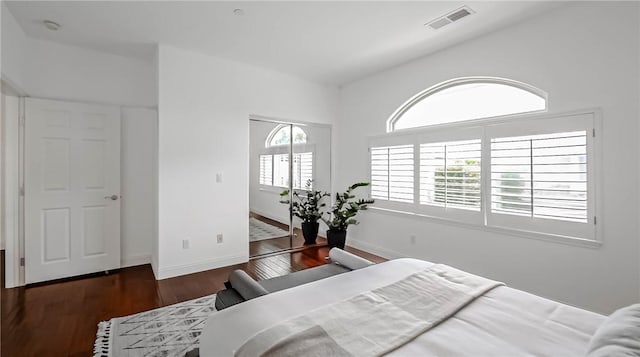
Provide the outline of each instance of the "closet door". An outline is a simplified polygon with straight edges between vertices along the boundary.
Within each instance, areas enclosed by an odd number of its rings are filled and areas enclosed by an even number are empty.
[[[120,111],[118,107],[102,106],[28,98],[25,104],[25,236],[26,284],[109,270],[120,267]]]
[[[289,206],[279,202],[287,197],[281,197],[279,193],[289,189],[290,145],[288,131],[291,125],[265,120],[252,120],[250,122],[250,176],[249,199],[250,210],[249,225],[249,256],[256,256],[290,249],[292,239],[290,233],[291,226]]]
[[[309,187],[312,191],[331,192],[331,127],[326,125],[303,123],[286,123],[264,119],[251,120],[250,121],[250,240],[250,256],[254,256],[292,249],[310,245],[313,242],[306,242],[301,228],[302,220],[290,214],[290,206],[278,202],[286,200],[298,200],[292,197],[292,192],[298,192],[302,197],[306,196],[305,190]],[[319,234],[314,244],[325,245],[326,226],[319,221]],[[253,232],[261,232],[263,228],[271,234],[261,241]],[[324,197],[325,206],[321,210],[328,211],[331,201],[329,197]],[[289,195],[279,196],[285,190],[289,191]],[[274,228],[280,229],[280,233],[274,232]],[[306,186],[310,181],[310,187]]]
[[[330,162],[331,154],[331,131],[329,126],[307,124],[294,124],[293,128],[292,163],[292,175],[291,180],[293,189],[305,195],[304,191],[308,189],[312,191],[331,192],[331,166]],[[303,221],[298,218],[293,218],[293,225],[296,235],[292,241],[292,248],[299,248],[305,245],[309,246],[313,241],[304,238],[304,233],[301,229]],[[327,227],[318,219],[318,233],[314,244],[326,244],[326,233]],[[325,197],[321,202],[325,203],[326,207],[320,207],[320,210],[325,212],[329,210],[331,205],[331,197]]]

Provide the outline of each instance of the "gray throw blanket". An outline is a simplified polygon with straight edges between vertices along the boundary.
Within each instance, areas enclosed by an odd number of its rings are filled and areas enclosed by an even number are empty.
[[[395,350],[451,316],[478,297],[502,283],[497,282],[470,274],[445,265],[433,265],[425,270],[414,274],[402,280],[378,289],[359,294],[349,299],[318,308],[308,313],[291,319],[260,332],[244,344],[236,353],[237,357],[263,356],[379,356]]]

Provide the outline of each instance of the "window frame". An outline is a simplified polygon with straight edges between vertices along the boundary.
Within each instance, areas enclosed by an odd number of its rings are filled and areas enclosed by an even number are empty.
[[[444,126],[459,123],[466,123],[478,120],[484,120],[488,118],[473,119],[443,124],[427,125],[419,127],[396,129],[396,122],[413,106],[424,99],[430,96],[446,89],[461,85],[479,83],[490,83],[511,86],[531,93],[544,99],[545,104],[545,108],[535,111],[530,111],[491,117],[492,118],[501,118],[521,116],[547,112],[549,107],[548,100],[548,94],[544,91],[538,88],[523,82],[499,77],[473,76],[469,77],[464,77],[448,80],[435,85],[417,94],[401,105],[388,119],[386,125],[387,133],[410,130],[414,130],[427,127]]]
[[[280,124],[270,131],[265,140],[265,148],[276,147],[282,147],[289,146],[291,143],[273,144],[271,143],[277,134],[282,130],[286,128],[291,127],[292,131],[290,135],[290,140],[293,140],[293,132],[296,128],[302,131],[304,135],[306,141],[297,143],[295,141],[292,145],[300,145],[307,144],[309,141],[308,135],[304,129],[300,125],[292,124]]]
[[[602,210],[600,197],[602,190],[602,173],[600,169],[602,160],[602,141],[597,133],[602,133],[602,112],[599,107],[568,112],[552,113],[531,113],[479,119],[417,128],[405,129],[390,133],[369,137],[368,148],[380,146],[399,145],[412,143],[414,147],[414,203],[408,204],[377,200],[375,205],[369,208],[377,211],[392,214],[409,215],[458,226],[524,237],[591,247],[599,247],[602,243],[603,218],[598,215]],[[587,132],[587,147],[588,223],[578,223],[591,233],[585,234],[572,234],[570,229],[563,228],[551,230],[538,228],[546,225],[567,227],[575,223],[534,217],[518,217],[514,220],[510,217],[506,220],[518,221],[523,218],[533,223],[517,226],[510,224],[504,224],[502,219],[496,220],[495,216],[490,218],[491,174],[491,137],[529,135],[578,130],[575,125],[557,124],[562,121],[571,121],[571,117],[576,117]],[[481,130],[481,204],[480,217],[468,213],[478,213],[455,208],[425,207],[419,203],[419,179],[420,144],[426,139],[441,142],[470,139],[477,130]],[[369,155],[368,165],[369,175],[371,175],[371,163]],[[526,130],[534,126],[538,127],[536,131]],[[548,125],[553,122],[553,126]]]
[[[593,121],[590,126],[586,117],[590,114],[575,114],[561,117],[545,118],[539,118],[534,121],[507,122],[488,127],[485,136],[490,148],[492,138],[538,135],[572,131],[584,129],[586,133],[587,181],[587,225],[594,225],[595,209],[595,185],[599,180],[595,177],[595,173],[593,160],[595,152],[593,131],[595,127]],[[487,225],[513,229],[513,225],[521,226],[520,230],[559,235],[572,236],[578,235],[589,240],[595,240],[595,230],[585,230],[585,223],[540,218],[536,217],[527,217],[495,213],[494,214],[489,206],[486,214],[487,220]],[[484,188],[491,195],[491,183],[489,179]],[[491,174],[491,158],[489,154],[489,174]]]
[[[385,199],[378,197],[371,197],[375,199],[380,199],[390,204],[398,205],[398,207],[402,207],[408,205],[414,205],[416,196],[415,181],[412,181],[412,194],[411,198],[412,202],[405,202],[396,198],[397,199],[390,199],[391,194],[391,190],[387,189],[387,196],[389,199]],[[402,147],[410,147],[412,151],[411,153],[413,164],[412,171],[412,178],[415,179],[416,174],[415,149],[415,145],[412,143],[407,143],[402,145],[395,145],[379,146],[378,149],[388,149]],[[374,155],[373,151],[369,149],[370,157],[369,163],[370,165],[370,172],[372,177],[373,170],[371,165],[373,160],[372,156]],[[391,180],[391,170],[387,169],[387,182],[390,188]],[[370,193],[373,191],[374,183],[373,177],[370,178],[371,184],[369,188]],[[390,164],[387,165],[390,167]]]
[[[265,139],[265,148],[257,155],[259,156],[258,163],[261,164],[260,157],[265,156],[271,156],[271,185],[261,184],[261,173],[258,169],[258,178],[259,190],[268,192],[279,193],[288,188],[288,185],[282,186],[274,184],[275,178],[274,172],[276,163],[275,158],[276,155],[289,155],[289,160],[293,160],[293,156],[297,154],[301,154],[309,152],[312,154],[312,180],[315,180],[316,174],[315,170],[316,164],[316,149],[315,144],[311,144],[307,132],[301,127],[305,125],[296,124],[282,123],[271,130]],[[305,141],[300,143],[271,144],[275,136],[283,129],[291,127],[292,131],[290,139],[293,140],[293,131],[297,128],[301,130],[305,137]],[[296,191],[303,191],[305,187],[299,188],[292,187]],[[294,152],[289,152],[292,145]]]
[[[294,152],[289,154],[289,145],[277,145],[266,148],[260,152],[258,156],[269,155],[272,157],[272,165],[271,169],[272,181],[272,185],[267,185],[260,183],[260,170],[258,170],[258,177],[259,189],[262,191],[266,191],[279,193],[288,188],[288,186],[282,186],[274,184],[275,177],[274,173],[275,161],[275,155],[289,155],[289,159],[292,160],[293,156],[297,154],[312,153],[312,180],[315,180],[316,176],[316,144],[301,143],[297,144],[293,144]],[[297,191],[304,191],[304,187],[300,188],[296,188],[292,188]]]
[[[419,194],[419,189],[417,193],[417,207],[416,212],[424,215],[479,224],[483,222],[483,214],[485,201],[483,193],[485,177],[483,164],[485,160],[483,146],[481,152],[481,202],[479,211],[475,211],[453,207],[448,207],[444,208],[420,203]],[[460,127],[455,130],[450,130],[444,127],[439,127],[432,130],[424,130],[424,128],[417,133],[418,163],[417,169],[419,174],[420,154],[420,145],[423,144],[481,139],[481,147],[484,141],[483,135],[482,126],[472,125],[474,126]],[[417,187],[420,187],[420,178],[418,173],[417,178]]]

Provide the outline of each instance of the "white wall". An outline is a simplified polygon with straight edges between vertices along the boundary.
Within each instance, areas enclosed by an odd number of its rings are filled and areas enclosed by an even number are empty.
[[[5,3],[1,1],[0,6],[0,33],[0,71],[2,75],[2,79],[9,82],[18,89],[23,89],[23,65],[26,54],[26,36],[23,31],[9,11]]]
[[[152,106],[156,105],[154,98],[154,68],[151,62],[117,56],[77,47],[64,45],[37,39],[29,38],[27,42],[23,76],[24,89],[33,97],[134,106]]]
[[[636,103],[637,104],[639,108],[638,110],[640,111],[640,91],[639,89],[637,94],[638,96]],[[637,269],[639,273],[639,279],[640,277],[640,259],[637,260],[638,265]],[[638,246],[639,250],[639,257],[640,255],[640,231],[638,235],[639,242]],[[640,7],[639,5],[637,9],[638,17],[640,17]],[[637,39],[638,43],[638,47],[640,48],[640,37],[639,35]],[[640,66],[640,57],[639,55],[637,64],[639,68]],[[640,137],[640,130],[637,136]],[[638,218],[638,222],[640,222],[640,216]],[[640,161],[640,155],[639,153],[638,158]],[[639,208],[638,213],[640,214],[640,210]],[[638,125],[639,130],[640,129],[640,125]],[[640,201],[640,196],[639,198],[639,203]],[[640,283],[639,281],[639,285],[640,287]],[[640,189],[639,192],[640,194]]]
[[[160,279],[240,262],[248,260],[249,168],[249,114],[296,119],[309,122],[332,123],[336,115],[337,89],[314,84],[286,75],[166,46],[159,46],[159,81],[158,232],[159,256],[156,276]],[[182,249],[182,239],[190,239],[191,249]],[[224,234],[224,243],[216,244],[217,233]],[[222,183],[216,183],[216,173],[222,173]]]
[[[604,224],[603,246],[599,248],[589,248],[492,233],[477,229],[469,229],[401,215],[391,215],[372,210],[362,214],[362,224],[349,230],[349,243],[391,256],[398,255],[411,256],[448,264],[505,282],[511,286],[574,305],[605,313],[639,300],[640,282],[638,228],[638,160],[629,158],[638,155],[639,35],[638,3],[595,3],[588,2],[569,5],[524,22],[344,86],[341,95],[340,119],[336,128],[336,181],[340,187],[369,177],[367,166],[367,137],[384,133],[386,120],[406,100],[426,88],[448,79],[465,76],[493,76],[510,78],[531,84],[548,92],[550,112],[559,112],[600,106],[604,112],[603,149],[603,212],[598,212],[598,224]],[[414,234],[418,237],[413,245],[409,237]]]
[[[3,217],[2,228],[3,230],[2,235],[5,239],[4,243],[6,248],[4,272],[6,281],[5,282],[7,288],[16,286],[20,280],[22,270],[17,267],[21,250],[20,245],[16,238],[19,230],[19,218],[18,214],[21,201],[17,194],[12,195],[7,193],[12,192],[17,193],[19,185],[18,180],[19,165],[18,154],[19,142],[18,135],[9,135],[9,133],[17,133],[19,126],[19,98],[11,96],[6,96],[2,94],[2,125],[3,135],[0,140],[2,143],[2,175],[3,179],[2,196],[2,207],[1,209]]]
[[[158,207],[158,150],[159,146],[158,129],[158,113],[156,113],[156,122],[153,129],[153,154],[152,159],[154,176],[153,174],[153,223],[151,251],[151,266],[155,276],[158,276],[158,271],[159,267],[158,262],[159,258],[158,225],[159,208]],[[158,103],[159,95],[159,56],[158,49],[157,46],[153,61],[153,75],[154,87],[153,96],[155,103]]]
[[[155,167],[153,160],[155,148],[155,128],[157,121],[157,114],[155,110],[140,108],[130,108],[124,107],[122,111],[121,142],[121,260],[123,267],[128,266],[150,263],[155,219],[154,197],[156,193],[154,185]]]
[[[6,111],[6,107],[5,94],[0,92],[0,250],[5,250],[5,242],[6,240],[4,228],[5,224],[5,205],[4,182],[4,141],[5,143],[4,134],[4,126],[5,118],[7,115]]]

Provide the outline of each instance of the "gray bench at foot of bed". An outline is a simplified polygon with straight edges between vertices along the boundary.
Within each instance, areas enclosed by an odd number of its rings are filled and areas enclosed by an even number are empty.
[[[229,277],[229,281],[225,283],[226,289],[219,291],[216,296],[215,306],[218,311],[236,304],[273,292],[286,289],[346,272],[366,267],[373,264],[373,262],[334,247],[329,253],[331,262],[328,264],[257,282],[242,270],[237,270],[231,273]],[[185,354],[185,357],[199,357],[199,349],[195,348]]]
[[[281,276],[257,282],[242,270],[237,270],[231,273],[229,277],[229,281],[225,283],[226,289],[218,292],[216,297],[215,306],[218,311],[231,306],[269,293],[286,289],[353,270],[362,268],[374,264],[365,259],[334,247],[330,252],[331,263]]]

